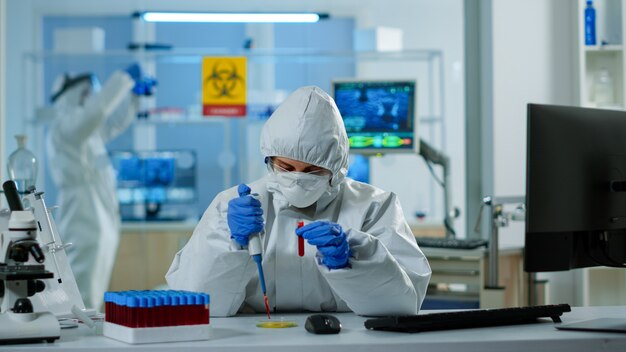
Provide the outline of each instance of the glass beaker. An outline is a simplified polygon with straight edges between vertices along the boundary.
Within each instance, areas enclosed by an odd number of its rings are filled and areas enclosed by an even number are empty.
[[[596,74],[594,81],[594,101],[597,107],[609,107],[615,105],[615,91],[614,87],[613,80],[607,68],[601,68]]]

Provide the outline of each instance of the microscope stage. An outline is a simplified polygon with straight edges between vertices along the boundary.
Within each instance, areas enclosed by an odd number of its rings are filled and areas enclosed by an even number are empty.
[[[4,265],[0,267],[0,280],[12,281],[19,280],[25,280],[42,279],[53,278],[53,273],[46,270],[44,265]]]

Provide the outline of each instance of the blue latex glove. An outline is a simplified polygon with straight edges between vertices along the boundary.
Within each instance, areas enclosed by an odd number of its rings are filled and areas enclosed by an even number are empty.
[[[260,201],[249,195],[251,190],[246,184],[240,184],[238,188],[239,197],[228,201],[227,221],[231,232],[231,238],[241,246],[247,246],[250,234],[262,232],[263,228],[263,213]]]
[[[296,234],[304,238],[310,244],[316,246],[319,252],[322,256],[321,263],[331,269],[341,269],[349,266],[349,258],[351,254],[348,242],[347,237],[339,224],[333,222],[323,221],[316,221],[295,230]]]
[[[141,95],[145,96],[149,96],[153,94],[154,90],[158,83],[155,79],[147,77],[145,77],[138,81],[136,81],[135,85],[132,90],[134,94],[141,96]]]
[[[136,83],[132,89],[133,93],[140,96],[148,96],[152,95],[156,86],[158,82],[154,78],[148,77],[144,77],[143,73],[139,64],[135,63],[124,69],[134,81]]]
[[[125,69],[125,70],[135,82],[136,82],[142,78],[142,73],[140,65],[138,63],[134,63]]]

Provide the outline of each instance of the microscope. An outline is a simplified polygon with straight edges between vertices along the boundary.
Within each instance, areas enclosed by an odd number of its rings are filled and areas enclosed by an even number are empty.
[[[60,325],[55,315],[46,311],[35,312],[30,297],[45,290],[46,285],[42,279],[48,279],[53,278],[54,274],[46,269],[44,263],[45,257],[37,238],[38,224],[32,211],[24,209],[14,181],[7,181],[2,185],[11,211],[0,212],[0,298],[2,302],[0,306],[0,344],[43,342],[41,341],[53,342],[60,337]]]

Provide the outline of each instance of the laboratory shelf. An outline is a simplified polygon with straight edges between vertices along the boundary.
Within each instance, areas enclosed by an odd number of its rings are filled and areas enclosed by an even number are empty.
[[[168,117],[163,117],[156,115],[151,116],[147,118],[135,120],[134,124],[139,125],[146,124],[144,125],[159,124],[202,124],[209,123],[219,124],[230,123],[239,120],[246,120],[247,122],[260,121],[260,119],[248,116],[240,117],[211,116],[193,115],[181,114],[183,115]],[[441,116],[423,116],[418,119],[421,124],[425,124],[440,123],[443,117]]]
[[[590,52],[618,52],[623,50],[623,46],[621,45],[601,45],[597,46],[585,46],[585,51]]]
[[[114,60],[121,60],[126,61],[133,58],[152,59],[158,62],[189,63],[199,63],[206,56],[244,56],[253,60],[263,60],[271,62],[286,60],[294,60],[302,62],[313,62],[343,59],[354,61],[428,61],[441,58],[442,52],[438,50],[421,49],[417,50],[389,51],[328,51],[297,49],[267,50],[261,49],[240,50],[214,49],[209,50],[191,49],[177,49],[173,50],[136,51],[124,50],[115,50],[92,53],[59,53],[48,51],[29,52],[24,54],[27,59],[36,61],[47,60],[67,62],[72,61],[81,61],[79,62],[104,60],[109,61]]]

